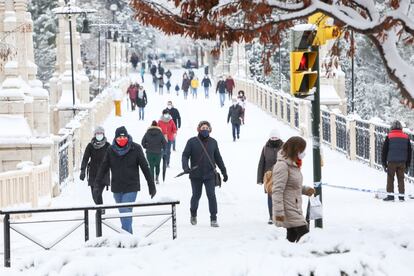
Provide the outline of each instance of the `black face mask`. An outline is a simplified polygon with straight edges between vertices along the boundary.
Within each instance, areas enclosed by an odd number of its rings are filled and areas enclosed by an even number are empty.
[[[269,145],[272,147],[277,147],[279,144],[279,140],[269,140]]]

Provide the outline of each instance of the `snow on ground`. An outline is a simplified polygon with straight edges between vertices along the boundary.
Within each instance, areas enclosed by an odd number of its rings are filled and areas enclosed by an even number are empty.
[[[157,194],[154,201],[168,197],[180,200],[177,210],[178,240],[171,240],[171,223],[167,224],[147,238],[143,237],[161,218],[134,218],[134,236],[116,234],[104,226],[104,237],[84,243],[82,227],[55,248],[45,251],[12,232],[12,269],[0,268],[0,275],[207,275],[308,275],[311,270],[317,275],[368,275],[414,275],[414,241],[414,201],[398,202],[384,202],[374,198],[373,194],[327,188],[323,189],[324,211],[324,229],[312,229],[297,245],[286,242],[284,229],[267,224],[267,200],[262,187],[256,184],[256,173],[260,152],[272,128],[279,128],[284,140],[298,133],[249,103],[246,109],[246,125],[242,126],[240,140],[232,142],[231,126],[226,123],[229,101],[224,108],[219,108],[219,99],[213,92],[207,101],[199,89],[198,99],[193,100],[190,94],[187,100],[174,92],[160,96],[151,89],[150,75],[146,75],[145,85],[149,102],[145,112],[145,121],[139,121],[137,112],[127,111],[127,100],[123,102],[122,117],[116,119],[112,114],[104,124],[108,138],[112,140],[116,127],[125,125],[135,141],[139,143],[152,120],[158,120],[169,99],[181,113],[182,125],[177,138],[177,152],[172,152],[171,163],[165,182],[157,186]],[[189,203],[191,195],[191,187],[188,177],[173,178],[181,171],[181,153],[188,138],[196,135],[196,127],[199,121],[205,119],[211,122],[213,130],[211,135],[217,140],[228,171],[229,181],[217,190],[219,228],[210,228],[207,199],[204,193],[200,203],[197,226],[190,225]],[[323,181],[331,184],[374,189],[384,189],[387,175],[358,162],[350,162],[343,154],[324,148]],[[92,204],[90,191],[85,182],[77,180],[65,188],[61,196],[54,199],[53,206],[66,206]],[[54,223],[42,225],[30,225],[25,228],[35,232],[37,238],[52,241],[74,223]],[[309,143],[303,169],[305,184],[312,185],[312,148]],[[138,196],[138,201],[151,201],[145,182]],[[183,70],[173,70],[172,88],[181,81]],[[104,192],[104,203],[115,203],[110,192]],[[407,192],[413,193],[413,186],[407,183]],[[91,237],[95,236],[93,220],[91,226]],[[202,75],[201,70],[196,73],[201,81]],[[121,225],[116,218],[112,223]],[[45,214],[34,217],[44,218]],[[132,78],[139,78],[133,73]]]

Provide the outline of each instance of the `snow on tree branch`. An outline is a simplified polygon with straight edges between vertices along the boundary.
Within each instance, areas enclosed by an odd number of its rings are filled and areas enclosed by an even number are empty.
[[[131,5],[135,10],[135,18],[145,24],[153,26],[170,35],[177,34],[196,39],[206,39],[229,45],[234,42],[250,42],[257,37],[262,44],[278,46],[281,41],[282,33],[299,20],[305,20],[311,14],[320,11],[335,19],[335,24],[343,29],[350,29],[368,36],[373,42],[378,50],[390,77],[399,87],[402,95],[410,107],[414,108],[414,68],[399,55],[397,45],[403,41],[408,44],[414,45],[414,17],[409,15],[410,8],[414,9],[409,0],[387,0],[382,3],[372,0],[305,0],[301,1],[291,0],[282,1],[272,0],[206,0],[202,1],[194,0],[131,0]]]

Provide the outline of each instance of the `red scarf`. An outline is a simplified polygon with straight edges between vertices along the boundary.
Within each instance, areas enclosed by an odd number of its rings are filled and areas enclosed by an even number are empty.
[[[297,159],[296,163],[299,169],[300,167],[301,169],[302,164],[302,160],[301,159]]]

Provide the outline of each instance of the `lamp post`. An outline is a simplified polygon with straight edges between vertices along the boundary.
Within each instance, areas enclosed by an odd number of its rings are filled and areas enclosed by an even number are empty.
[[[117,4],[114,3],[110,5],[110,9],[112,13],[113,18],[112,22],[113,21],[114,24],[115,22],[115,14],[118,8]]]
[[[75,85],[74,72],[73,49],[72,26],[72,16],[81,14],[85,15],[85,20],[84,18],[83,24],[82,33],[89,34],[89,26],[88,22],[86,18],[86,14],[91,13],[95,13],[97,10],[87,9],[82,9],[76,6],[73,6],[71,0],[65,0],[65,6],[57,8],[53,10],[55,14],[59,15],[65,15],[68,21],[69,30],[70,50],[71,72],[72,99],[72,108],[74,116],[76,112],[75,107]]]

